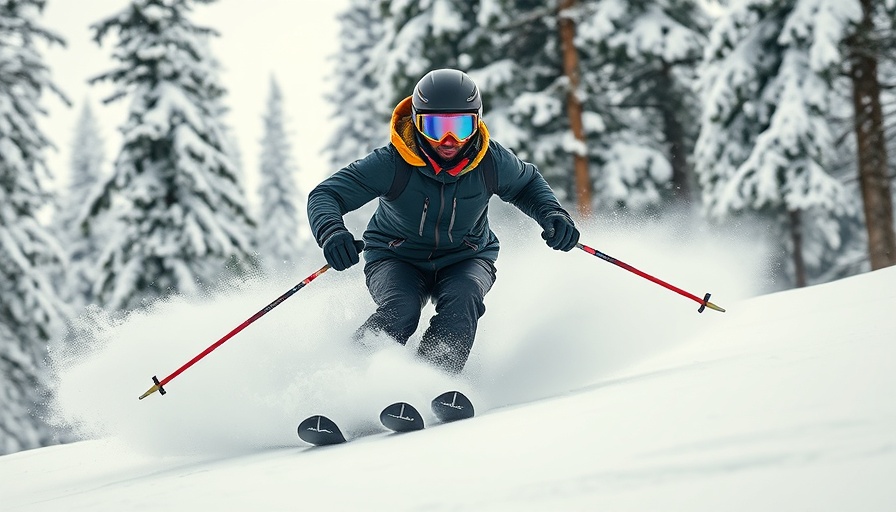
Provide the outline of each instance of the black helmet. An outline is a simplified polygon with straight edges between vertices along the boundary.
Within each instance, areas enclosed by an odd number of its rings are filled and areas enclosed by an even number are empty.
[[[412,97],[412,112],[415,117],[418,113],[453,112],[470,112],[475,113],[481,117],[482,107],[481,95],[477,86],[466,73],[455,69],[438,69],[428,72],[415,86]]]

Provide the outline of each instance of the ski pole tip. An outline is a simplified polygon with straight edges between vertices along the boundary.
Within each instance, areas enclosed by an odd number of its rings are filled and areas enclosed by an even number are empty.
[[[701,313],[706,309],[704,308],[709,308],[721,312],[726,312],[726,310],[716,305],[709,301],[711,295],[710,293],[706,293],[700,306],[697,313]]]
[[[152,378],[154,385],[137,399],[141,400],[145,398],[155,392],[159,391],[161,395],[166,394],[166,390],[162,386],[160,382],[157,377],[158,376],[153,376]]]
[[[723,308],[710,302],[707,302],[705,306],[716,311],[722,312],[723,313],[727,311]]]
[[[141,400],[145,398],[155,392],[158,391],[159,387],[154,385],[148,390],[140,396],[139,397],[138,399]]]

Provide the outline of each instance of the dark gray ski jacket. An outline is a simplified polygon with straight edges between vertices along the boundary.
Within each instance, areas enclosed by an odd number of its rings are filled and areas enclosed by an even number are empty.
[[[480,121],[479,149],[476,155],[453,170],[437,169],[417,148],[410,110],[410,98],[406,98],[393,111],[391,143],[348,165],[323,181],[309,194],[308,215],[313,234],[320,247],[333,232],[344,229],[343,216],[379,197],[379,205],[369,222],[363,236],[365,244],[365,260],[369,263],[386,258],[398,258],[428,269],[439,269],[464,259],[477,257],[496,261],[500,243],[488,224],[488,203],[492,194],[481,171],[484,157],[490,158],[495,172],[494,192],[504,201],[511,203],[542,226],[554,215],[569,217],[536,167],[520,159],[496,142],[491,140],[484,122]],[[385,198],[401,165],[413,167],[402,193],[392,200]]]

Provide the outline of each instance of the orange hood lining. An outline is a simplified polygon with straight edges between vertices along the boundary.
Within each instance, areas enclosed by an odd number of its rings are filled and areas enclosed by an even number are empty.
[[[391,122],[391,133],[390,140],[404,160],[413,167],[423,167],[427,164],[419,155],[417,149],[417,143],[415,139],[415,129],[412,118],[411,111],[412,97],[409,96],[400,102],[393,111]],[[479,151],[467,166],[458,175],[464,174],[475,168],[483,158],[488,148],[489,133],[484,122],[480,117],[478,129],[482,138],[482,145]]]

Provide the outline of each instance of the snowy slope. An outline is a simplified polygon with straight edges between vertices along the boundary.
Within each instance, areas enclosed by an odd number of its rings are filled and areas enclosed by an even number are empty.
[[[337,510],[509,510],[896,511],[896,342],[896,267],[820,286],[748,298],[758,274],[739,261],[748,253],[727,244],[724,249],[671,242],[644,246],[606,234],[599,248],[696,293],[714,291],[713,301],[730,311],[698,315],[693,303],[583,253],[556,254],[533,242],[507,243],[469,376],[453,382],[417,365],[401,351],[388,348],[369,358],[354,353],[343,340],[371,309],[358,272],[328,273],[170,384],[167,395],[136,399],[151,383],[148,378],[174,369],[304,276],[299,274],[196,304],[173,302],[94,331],[93,342],[74,355],[55,354],[61,385],[59,413],[96,440],[0,456],[0,502],[3,510],[294,510],[311,506]],[[467,390],[480,408],[477,418],[403,435],[376,433],[339,446],[307,449],[295,436],[295,424],[305,415],[324,411],[353,435],[374,430],[377,411],[391,400],[406,399],[423,407],[434,394],[450,386]]]

